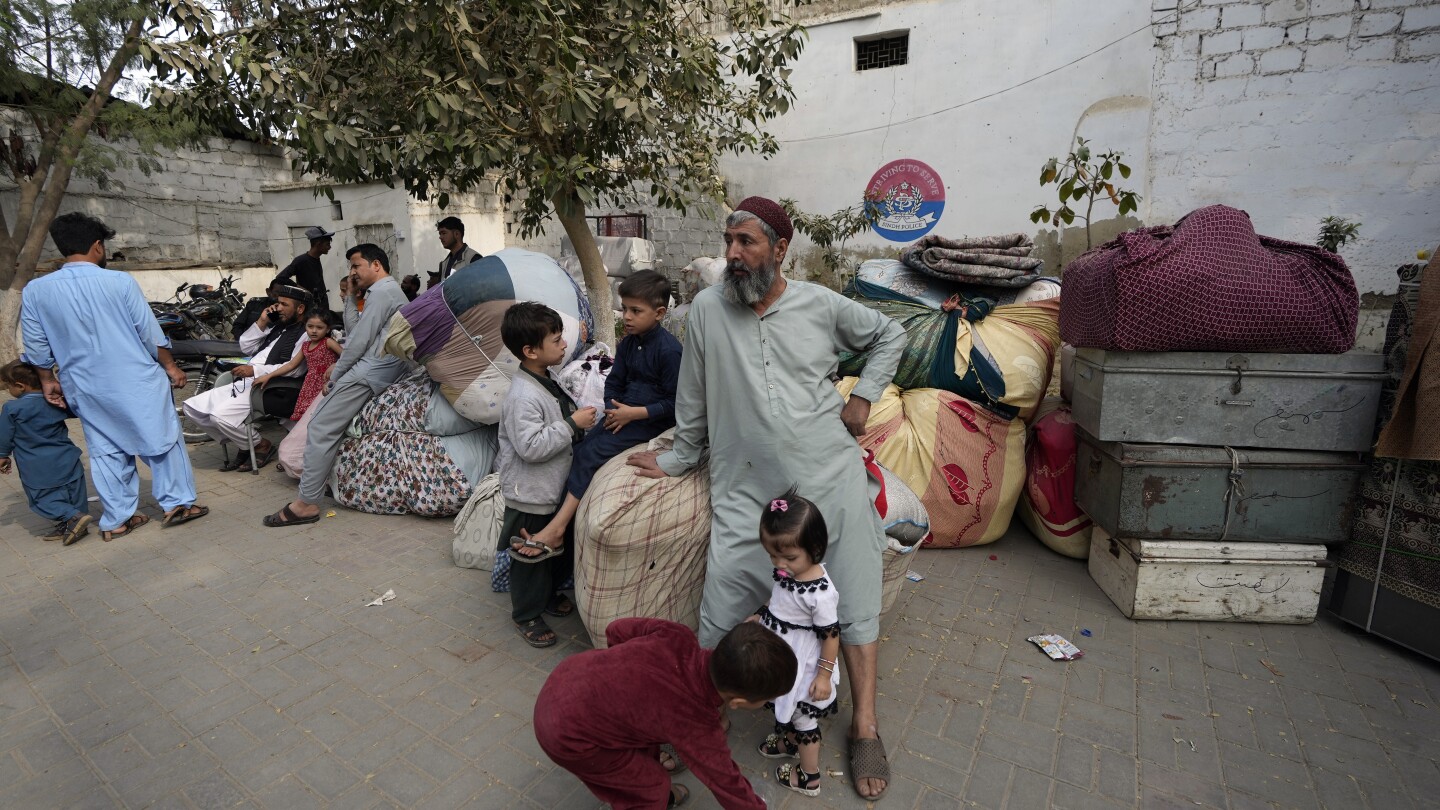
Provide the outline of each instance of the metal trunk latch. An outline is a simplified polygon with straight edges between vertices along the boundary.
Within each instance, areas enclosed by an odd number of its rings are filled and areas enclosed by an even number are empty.
[[[1236,354],[1227,359],[1226,364],[1227,369],[1235,372],[1235,378],[1230,387],[1232,395],[1237,395],[1241,393],[1243,386],[1243,373],[1249,370],[1248,358],[1243,355]]]

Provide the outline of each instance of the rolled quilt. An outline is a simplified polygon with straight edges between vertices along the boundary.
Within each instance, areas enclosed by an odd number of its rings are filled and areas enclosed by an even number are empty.
[[[901,259],[907,266],[932,276],[965,283],[1012,288],[1026,286],[1038,278],[1043,261],[1029,256],[1034,244],[1027,234],[1015,233],[1002,235],[954,240],[936,236],[926,236],[902,252]]]

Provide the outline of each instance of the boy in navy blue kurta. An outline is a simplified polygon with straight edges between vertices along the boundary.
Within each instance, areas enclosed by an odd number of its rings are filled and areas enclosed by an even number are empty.
[[[0,473],[8,474],[13,461],[18,464],[21,482],[31,508],[37,515],[56,522],[54,532],[46,540],[63,539],[68,546],[88,533],[88,495],[80,449],[70,440],[66,419],[74,415],[47,402],[41,390],[38,371],[31,365],[16,361],[0,369],[0,377],[13,399],[0,407]]]
[[[649,441],[675,424],[674,413],[682,351],[681,343],[660,325],[670,300],[671,284],[662,274],[647,270],[634,273],[620,284],[625,336],[618,345],[615,360],[606,381],[604,396],[607,405],[603,422],[594,426],[575,449],[566,487],[566,497],[552,521],[533,537],[551,546],[559,545],[596,471],[613,456]]]

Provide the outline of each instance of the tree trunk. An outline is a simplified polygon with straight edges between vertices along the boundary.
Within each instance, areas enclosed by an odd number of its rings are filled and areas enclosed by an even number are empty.
[[[573,192],[556,196],[552,201],[557,215],[579,258],[595,323],[596,333],[585,338],[588,342],[603,341],[613,347],[615,343],[615,324],[612,295],[599,249],[585,217],[585,206]]]
[[[22,200],[14,234],[24,240],[18,244],[12,236],[10,248],[19,254],[3,258],[13,270],[8,286],[0,291],[0,357],[16,357],[16,335],[19,325],[20,297],[22,289],[33,277],[48,234],[49,225],[56,215],[67,190],[77,156],[125,67],[138,48],[139,38],[149,15],[138,15],[127,27],[122,40],[91,94],[55,146],[55,152],[49,166],[38,169],[43,173],[33,213],[26,204],[26,187],[22,183]]]

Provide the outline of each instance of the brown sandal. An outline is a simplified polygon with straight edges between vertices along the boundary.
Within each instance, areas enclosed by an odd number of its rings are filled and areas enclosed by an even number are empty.
[[[105,531],[101,530],[101,537],[104,542],[108,542],[126,536],[134,531],[150,522],[150,517],[137,513],[123,523],[122,526],[114,530]]]
[[[162,520],[162,528],[169,528],[207,516],[210,510],[206,507],[193,504],[179,507],[165,514]]]

